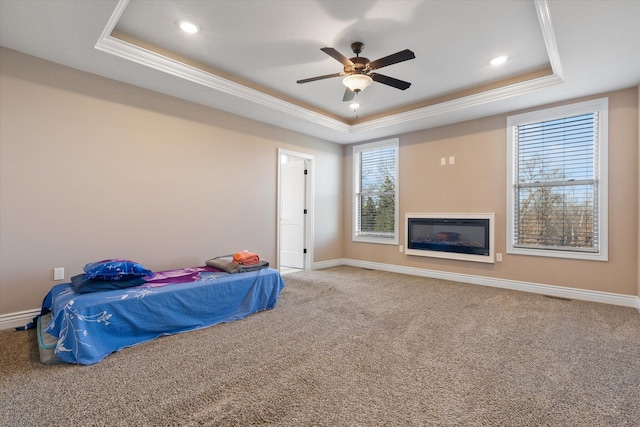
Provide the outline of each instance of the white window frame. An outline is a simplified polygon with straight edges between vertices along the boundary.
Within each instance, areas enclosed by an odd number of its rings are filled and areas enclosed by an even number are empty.
[[[353,146],[353,177],[352,238],[353,242],[360,242],[384,244],[397,245],[399,240],[399,138],[392,138],[370,143],[357,145]],[[372,235],[368,235],[360,233],[358,228],[360,181],[360,170],[359,155],[361,152],[380,149],[386,147],[395,147],[395,184],[394,207],[394,230],[393,237],[380,237]]]
[[[521,114],[507,117],[507,253],[513,254],[601,261],[608,261],[608,98],[601,98],[588,101]],[[519,125],[541,122],[595,112],[599,113],[599,125],[597,130],[598,146],[595,155],[597,160],[594,166],[594,178],[596,182],[596,197],[598,221],[598,248],[597,252],[527,248],[516,247],[514,233],[516,218],[515,200],[516,194],[515,185],[517,181],[517,170],[518,154],[515,149],[515,133]]]

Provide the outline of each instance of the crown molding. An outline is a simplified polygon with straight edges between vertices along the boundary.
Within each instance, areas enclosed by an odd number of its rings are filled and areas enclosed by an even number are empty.
[[[477,106],[506,99],[562,83],[564,80],[554,74],[547,76],[499,88],[472,95],[451,100],[405,112],[357,124],[352,126],[352,132],[363,132],[411,121],[424,119],[446,113],[453,112]]]
[[[102,51],[141,65],[154,69],[217,91],[229,94],[295,117],[313,122],[324,127],[344,133],[349,133],[349,125],[345,123],[288,102],[213,74],[175,60],[114,37],[107,35],[96,43],[95,48]]]
[[[546,48],[550,64],[554,75],[563,81],[563,73],[556,41],[555,34],[551,20],[551,16],[547,0],[534,0],[534,3]]]
[[[554,32],[547,0],[533,0],[552,72],[549,76],[534,79],[408,111],[379,118],[352,125],[346,123],[248,87],[117,38],[111,35],[130,0],[120,0],[95,46],[99,50],[208,88],[234,96],[239,98],[334,131],[344,135],[356,135],[383,128],[433,117],[441,114],[455,112],[525,94],[563,83],[562,70]]]

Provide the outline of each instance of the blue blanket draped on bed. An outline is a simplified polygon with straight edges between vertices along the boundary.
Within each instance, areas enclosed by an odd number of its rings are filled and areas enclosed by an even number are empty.
[[[255,312],[273,308],[284,285],[280,273],[272,269],[264,269],[253,272],[234,274],[213,271],[205,267],[184,282],[175,284],[175,278],[165,282],[161,280],[132,288],[80,294],[74,292],[70,283],[54,286],[47,295],[42,307],[52,311],[53,318],[45,331],[59,338],[55,353],[63,361],[69,363],[92,364],[98,362],[111,353],[132,345],[152,340],[160,336],[173,334],[226,322],[242,319]]]

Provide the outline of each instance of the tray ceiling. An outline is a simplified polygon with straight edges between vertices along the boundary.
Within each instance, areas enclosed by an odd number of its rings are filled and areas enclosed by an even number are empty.
[[[145,1],[131,0],[92,2],[57,1],[54,8],[44,1],[1,2],[0,45],[108,77],[339,143],[360,141],[490,115],[564,99],[632,86],[640,82],[640,2],[456,1],[279,1],[275,0],[195,1]],[[354,56],[349,47],[356,40],[366,44],[362,55],[372,60],[409,48],[417,58],[375,71],[413,83],[404,91],[375,82],[356,97],[362,106],[354,112],[342,99],[345,89],[339,77],[297,85],[296,80],[342,71],[342,65],[319,49],[331,46],[347,57]],[[185,20],[197,24],[200,31],[194,35],[182,32],[177,24]],[[18,25],[33,19],[40,23],[40,31],[30,34]],[[64,42],[75,34],[79,39],[73,42],[80,49],[65,52]],[[497,55],[508,55],[506,64],[496,67],[488,62]],[[65,28],[64,22],[75,22],[75,28]]]

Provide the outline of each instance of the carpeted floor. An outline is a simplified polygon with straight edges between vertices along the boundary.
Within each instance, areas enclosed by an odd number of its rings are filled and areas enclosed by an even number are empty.
[[[93,366],[40,365],[34,331],[0,331],[0,426],[238,426],[261,425],[286,426],[637,426],[640,420],[640,315],[635,309],[585,302],[559,300],[533,294],[348,267],[339,267],[315,272],[300,272],[284,276],[286,284],[276,308],[239,321],[163,338],[117,352]]]

